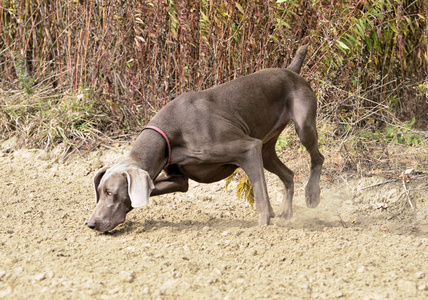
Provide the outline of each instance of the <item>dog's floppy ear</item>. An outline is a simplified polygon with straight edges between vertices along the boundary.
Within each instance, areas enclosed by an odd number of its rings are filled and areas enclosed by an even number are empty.
[[[96,198],[95,199],[97,204],[99,200],[99,196],[98,187],[100,183],[102,178],[107,170],[107,169],[111,168],[109,166],[105,166],[97,172],[93,179],[94,188],[95,190],[95,194]]]
[[[136,167],[130,167],[126,172],[127,177],[128,181],[128,192],[131,202],[132,208],[143,206],[148,204],[149,197],[151,192],[154,188],[154,184],[149,175],[146,171]]]

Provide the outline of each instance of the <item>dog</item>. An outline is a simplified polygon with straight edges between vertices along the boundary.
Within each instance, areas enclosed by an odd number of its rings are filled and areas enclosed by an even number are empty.
[[[275,151],[275,145],[278,137],[288,123],[293,121],[300,140],[310,154],[311,162],[310,176],[305,191],[306,203],[308,207],[316,207],[320,201],[320,189],[319,182],[324,156],[319,152],[316,125],[317,99],[309,84],[299,74],[308,46],[300,46],[288,68],[269,68],[202,91],[184,93],[166,105],[159,111],[142,131],[135,141],[126,159],[110,167],[104,167],[96,173],[93,180],[97,204],[91,217],[86,223],[87,226],[101,232],[108,232],[125,221],[126,214],[134,208],[148,204],[149,197],[174,192],[187,192],[189,179],[204,183],[212,183],[228,177],[239,167],[245,171],[249,178],[253,188],[260,225],[269,225],[271,220],[275,215],[268,197],[264,169],[277,175],[284,184],[284,198],[277,217],[291,218],[293,214],[292,203],[294,188],[293,178],[295,174],[281,162]]]

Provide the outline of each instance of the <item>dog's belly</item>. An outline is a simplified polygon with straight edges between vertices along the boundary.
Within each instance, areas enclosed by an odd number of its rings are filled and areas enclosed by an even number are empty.
[[[224,165],[210,164],[200,164],[196,165],[182,165],[178,166],[180,170],[184,175],[193,180],[202,183],[211,183],[216,182],[225,178],[229,176],[236,170],[237,166],[229,164]]]

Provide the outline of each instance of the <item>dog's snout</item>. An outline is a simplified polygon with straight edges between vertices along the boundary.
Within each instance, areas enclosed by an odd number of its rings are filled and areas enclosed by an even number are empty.
[[[93,219],[86,221],[85,223],[89,228],[94,229],[95,229],[96,225],[96,224],[95,220],[91,220]]]

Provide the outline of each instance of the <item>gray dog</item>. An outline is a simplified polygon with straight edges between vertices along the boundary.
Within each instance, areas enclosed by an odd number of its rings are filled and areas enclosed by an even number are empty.
[[[298,50],[294,59],[286,69],[266,69],[199,92],[190,92],[181,95],[166,105],[150,122],[137,138],[129,154],[127,159],[112,166],[103,168],[94,176],[94,183],[97,205],[91,217],[86,223],[90,228],[103,232],[109,231],[125,221],[126,214],[134,208],[146,205],[150,196],[174,192],[187,192],[189,178],[202,183],[211,183],[224,179],[233,173],[236,168],[241,167],[247,174],[252,184],[259,218],[259,224],[267,226],[275,215],[269,200],[263,168],[279,176],[285,186],[283,202],[278,217],[292,218],[292,200],[294,191],[293,172],[282,163],[275,153],[275,145],[278,137],[288,123],[293,120],[298,136],[311,156],[311,168],[309,180],[305,189],[307,207],[316,207],[320,200],[319,179],[324,158],[318,150],[316,124],[317,101],[314,93],[307,82],[299,74],[308,46],[302,46]]]

